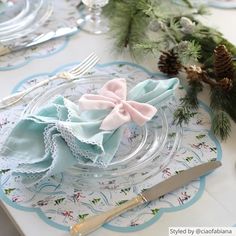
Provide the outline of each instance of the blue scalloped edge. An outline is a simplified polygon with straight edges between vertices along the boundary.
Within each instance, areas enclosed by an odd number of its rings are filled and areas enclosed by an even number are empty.
[[[8,66],[0,67],[0,71],[7,71],[11,70],[18,69],[28,64],[33,61],[33,60],[46,58],[54,55],[64,50],[67,46],[71,37],[76,34],[80,32],[80,30],[79,30],[74,33],[66,36],[64,37],[64,41],[62,45],[55,51],[51,53],[43,55],[37,56],[36,55],[31,57],[23,62],[13,66]],[[53,39],[51,40],[55,40],[57,39]],[[46,41],[45,43],[47,43]]]
[[[208,5],[206,6],[222,9],[232,9],[236,8],[236,4],[235,2],[231,3],[233,2],[229,3],[231,2],[220,2],[220,0],[210,0],[208,1],[202,2],[201,6],[202,5]],[[185,5],[184,3],[178,0],[173,0],[174,3],[179,5],[183,5],[181,6]]]
[[[178,206],[170,208],[161,208],[157,215],[148,221],[143,224],[137,226],[131,227],[132,226],[126,227],[119,227],[108,224],[102,226],[107,229],[118,232],[134,232],[142,230],[148,227],[153,224],[160,219],[163,214],[167,213],[176,212],[185,209],[189,207],[199,200],[202,195],[203,195],[205,187],[205,178],[208,174],[207,175],[200,177],[200,186],[198,191],[195,195],[190,201],[185,204]],[[47,224],[60,230],[68,232],[69,231],[69,227],[59,224],[47,218],[40,208],[32,208],[21,206],[15,203],[8,199],[0,187],[0,197],[4,202],[13,207],[17,209],[29,212],[34,212]],[[159,76],[163,78],[168,78],[160,73],[152,72],[141,66],[133,63],[122,61],[117,61],[109,63],[97,65],[97,67],[105,67],[115,65],[123,64],[138,68],[142,70],[151,76]],[[51,76],[62,70],[62,69],[66,67],[75,65],[80,62],[75,62],[65,65],[61,66],[54,71],[50,73],[46,73],[36,74],[29,77],[23,80],[14,88],[12,92],[15,92],[22,84],[31,79],[38,76],[47,75]],[[215,144],[217,149],[217,160],[222,160],[222,150],[219,142],[213,134],[212,129],[207,132],[209,136]],[[198,101],[204,110],[208,112],[212,119],[212,113],[210,109],[206,104],[201,101]]]
[[[220,2],[219,0],[215,1],[217,0],[212,0],[208,2],[208,5],[212,7],[223,9],[235,9],[236,7],[236,2],[231,3],[229,2],[230,3],[226,2]]]

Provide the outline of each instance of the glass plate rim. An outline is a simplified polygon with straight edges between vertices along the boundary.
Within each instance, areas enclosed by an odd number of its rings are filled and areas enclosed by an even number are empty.
[[[24,37],[28,34],[35,31],[40,26],[44,24],[50,17],[53,12],[53,8],[54,8],[53,4],[53,0],[39,0],[37,1],[42,1],[41,6],[37,8],[34,12],[35,15],[32,20],[33,24],[28,24],[21,28],[17,29],[9,34],[8,33],[1,35],[0,33],[0,39],[2,43],[9,43],[22,37]],[[32,13],[27,17],[32,18]]]
[[[64,172],[68,175],[73,175],[73,169],[77,171],[79,170],[82,174],[89,175],[92,169],[93,175],[96,174],[97,179],[106,177],[106,179],[118,178],[122,175],[128,175],[130,171],[133,172],[137,171],[137,166],[134,166],[131,171],[130,169],[126,169],[126,171],[118,173],[114,171],[115,166],[110,166],[110,168],[100,169],[100,173],[102,169],[103,173],[101,175],[93,170],[98,170],[98,168],[96,167],[90,166],[86,170],[86,166],[80,165],[79,167],[77,166],[73,167],[68,171]],[[34,98],[27,106],[22,113],[23,117],[26,113],[27,109],[30,109],[30,106],[36,102],[44,97],[45,98],[43,100],[48,97],[44,94],[50,94],[51,99],[54,96],[51,96],[53,90],[54,91],[60,90],[59,86],[65,86],[65,88],[72,86],[71,84],[76,83],[83,81],[87,82],[89,78],[100,78],[103,76],[107,78],[105,79],[110,79],[116,77],[116,76],[108,74],[103,74],[105,75],[96,75],[82,76],[84,77],[78,80],[74,80],[71,82],[63,82],[58,84],[57,88],[51,88],[45,92],[46,91],[44,91]],[[174,154],[178,149],[180,145],[181,141],[181,130],[182,129],[178,130],[178,134],[176,135],[176,139],[174,143],[175,150],[173,150],[173,153],[169,155],[169,158],[168,158],[162,163],[161,168],[158,172],[155,169],[155,174],[159,173],[171,160]],[[152,158],[146,161],[147,166],[150,165],[151,161],[157,156],[152,154]],[[127,80],[136,85],[137,81],[133,81],[132,79],[128,78],[127,79]],[[141,165],[142,167],[142,163],[141,162],[138,166],[139,169]]]

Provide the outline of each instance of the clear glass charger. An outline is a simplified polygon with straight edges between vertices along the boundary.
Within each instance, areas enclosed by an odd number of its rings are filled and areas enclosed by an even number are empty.
[[[174,96],[161,104],[156,115],[141,128],[132,122],[126,125],[120,145],[118,150],[111,162],[107,167],[102,166],[98,163],[79,163],[67,170],[63,174],[63,180],[79,189],[118,189],[132,186],[140,183],[154,176],[162,171],[171,160],[175,154],[181,142],[182,129],[173,124],[173,112],[175,105],[175,98]],[[61,95],[76,103],[83,93],[95,93],[110,79],[115,77],[109,75],[99,76],[93,76],[71,82],[64,82],[42,93],[31,101],[24,111],[22,115],[34,114],[51,100],[53,100],[56,96]],[[133,80],[127,78],[127,83],[128,91],[136,84]],[[61,175],[53,177],[61,182]]]
[[[53,0],[14,0],[9,0],[4,3],[1,3],[0,18],[0,42],[4,42],[22,37],[29,33],[34,31],[40,26],[51,16],[53,8]]]

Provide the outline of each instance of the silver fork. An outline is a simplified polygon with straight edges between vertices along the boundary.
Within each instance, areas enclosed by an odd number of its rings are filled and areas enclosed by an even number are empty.
[[[80,63],[80,64],[68,71],[61,72],[58,74],[48,79],[44,80],[25,90],[20,92],[15,93],[0,100],[0,109],[2,109],[6,108],[15,104],[25,97],[28,94],[36,89],[41,87],[56,79],[65,79],[68,81],[76,79],[82,76],[98,63],[99,59],[94,53],[92,53]]]

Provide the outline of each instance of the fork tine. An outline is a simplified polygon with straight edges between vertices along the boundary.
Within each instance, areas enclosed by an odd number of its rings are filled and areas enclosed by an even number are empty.
[[[85,65],[83,66],[85,67],[81,68],[73,73],[70,73],[74,76],[78,76],[85,73],[85,72],[95,65],[99,60],[99,58],[97,57],[95,57],[91,60]]]
[[[79,69],[84,67],[88,62],[89,61],[95,56],[96,56],[95,53],[92,53],[87,57],[78,65],[73,68],[68,72],[73,73],[75,73],[73,72]]]
[[[80,73],[80,71],[94,63],[94,61],[97,61],[98,59],[99,58],[95,55],[91,56],[93,57],[89,57],[91,58],[87,60],[86,63],[84,63],[82,67],[79,67],[74,70],[72,70],[74,71],[70,73],[75,74]]]
[[[74,73],[81,68],[83,68],[90,60],[94,58],[95,55],[96,57],[95,53],[92,53],[88,56],[82,61],[77,65],[70,70],[69,71],[70,73]]]
[[[94,60],[89,63],[91,64],[89,64],[77,73],[74,74],[74,76],[78,77],[79,76],[83,74],[84,74],[93,67],[95,66],[93,65],[96,65],[99,60],[100,59],[96,58]]]

